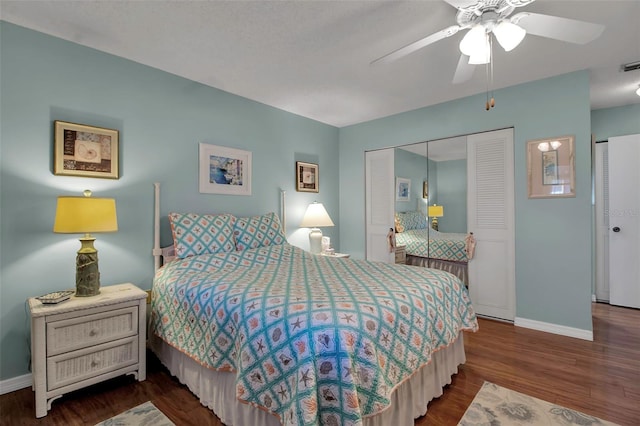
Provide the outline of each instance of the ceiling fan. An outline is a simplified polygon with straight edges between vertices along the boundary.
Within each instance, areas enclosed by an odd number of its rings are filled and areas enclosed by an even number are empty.
[[[440,40],[452,36],[462,30],[469,30],[459,44],[461,55],[453,80],[454,84],[465,82],[472,77],[475,64],[490,64],[493,39],[492,34],[503,49],[508,52],[518,46],[527,33],[538,36],[579,44],[586,44],[599,37],[604,29],[603,25],[543,14],[523,12],[511,16],[515,9],[529,4],[536,0],[443,0],[458,9],[456,16],[456,24],[393,51],[371,62],[371,64],[391,62],[414,52]]]

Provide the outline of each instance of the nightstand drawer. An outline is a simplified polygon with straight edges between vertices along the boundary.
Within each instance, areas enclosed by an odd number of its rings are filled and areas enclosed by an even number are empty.
[[[47,356],[55,355],[131,336],[138,335],[138,306],[132,306],[124,308],[102,312],[90,315],[83,315],[63,320],[47,323]]]
[[[47,390],[51,390],[71,384],[134,364],[138,363],[138,336],[127,338],[47,358]]]

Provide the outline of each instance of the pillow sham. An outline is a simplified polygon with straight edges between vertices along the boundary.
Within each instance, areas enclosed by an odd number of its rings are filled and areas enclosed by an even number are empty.
[[[176,257],[181,258],[202,254],[211,254],[221,252],[235,251],[235,243],[233,233],[233,227],[236,221],[236,217],[230,214],[213,215],[209,214],[199,214],[189,213],[185,214],[175,213],[170,213],[169,218],[174,242]]]
[[[421,212],[417,211],[409,211],[407,212],[402,212],[396,213],[397,221],[403,229],[403,231],[396,231],[401,232],[414,229],[423,229],[427,228],[427,219]]]
[[[278,216],[274,213],[268,213],[264,215],[242,218],[237,219],[234,226],[234,234],[236,245],[236,251],[242,251],[251,248],[255,248],[274,245],[280,245],[286,243],[286,237],[283,232]]]

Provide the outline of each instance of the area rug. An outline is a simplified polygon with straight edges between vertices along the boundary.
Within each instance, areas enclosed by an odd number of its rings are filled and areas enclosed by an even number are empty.
[[[150,402],[145,402],[118,415],[97,424],[96,426],[176,426],[165,415]]]
[[[542,426],[546,425],[561,426],[566,425],[595,426],[619,426],[613,423],[573,410],[544,401],[521,393],[504,388],[489,382],[485,382],[460,421],[457,426]]]

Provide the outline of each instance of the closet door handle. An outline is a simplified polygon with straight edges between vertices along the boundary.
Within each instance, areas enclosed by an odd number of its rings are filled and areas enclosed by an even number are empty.
[[[616,226],[617,227],[614,227],[612,228],[613,232],[620,232],[621,228]]]

